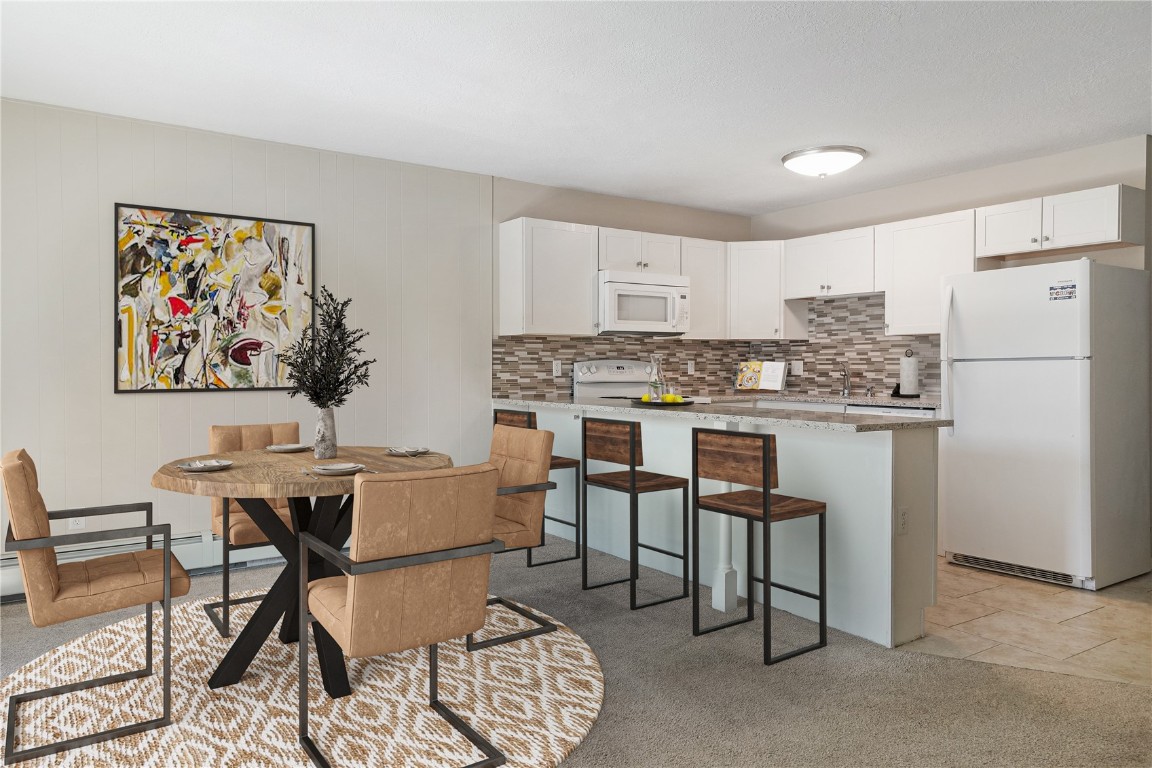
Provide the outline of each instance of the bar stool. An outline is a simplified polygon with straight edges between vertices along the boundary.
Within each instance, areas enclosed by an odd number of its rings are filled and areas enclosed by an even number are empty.
[[[584,488],[581,522],[585,532],[582,544],[582,589],[588,590],[625,582],[630,582],[630,608],[634,610],[685,598],[689,595],[688,547],[688,480],[681,477],[649,472],[637,469],[643,462],[641,425],[637,422],[590,418],[584,418],[582,427],[583,439],[582,475]],[[594,584],[589,584],[587,562],[587,489],[589,485],[629,494],[629,516],[630,577]],[[642,493],[682,489],[682,554],[638,542],[638,500]],[[639,548],[683,560],[682,594],[637,604],[636,586],[639,576]],[[590,459],[628,465],[628,470],[588,475],[587,464]]]
[[[697,636],[754,620],[754,582],[764,585],[764,611],[763,646],[764,662],[767,666],[827,645],[826,575],[826,506],[824,502],[771,493],[778,485],[777,458],[775,434],[738,433],[702,428],[693,428],[692,536],[692,563],[694,578],[692,594],[693,635]],[[702,629],[700,625],[699,591],[699,513],[701,509],[747,519],[747,616]],[[814,515],[819,519],[819,590],[817,594],[771,581],[771,524]],[[819,642],[773,656],[771,650],[771,587],[819,601]],[[702,478],[748,486],[754,489],[699,496],[699,484]],[[763,578],[754,577],[753,531],[756,520],[762,523],[762,546]]]
[[[575,470],[573,481],[575,490],[574,513],[574,522],[546,514],[543,518],[575,529],[575,555],[544,561],[533,561],[534,546],[526,549],[527,568],[535,567],[580,559],[582,532],[579,513],[581,496],[579,467],[580,460],[562,456],[551,455],[549,471],[569,469]],[[501,409],[494,409],[494,424],[498,424],[529,429],[537,429],[536,412]],[[541,531],[540,547],[545,546],[543,525]]]

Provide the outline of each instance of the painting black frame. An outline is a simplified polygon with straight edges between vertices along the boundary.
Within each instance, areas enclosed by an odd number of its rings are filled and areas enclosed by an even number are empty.
[[[113,370],[113,394],[195,393],[210,392],[287,392],[293,390],[293,386],[263,387],[250,387],[154,388],[121,388],[119,376],[119,355],[121,347],[121,327],[119,306],[121,297],[119,236],[121,231],[121,210],[126,209],[139,209],[163,212],[169,214],[187,214],[191,216],[204,216],[306,227],[310,230],[309,278],[308,295],[316,296],[316,258],[318,246],[315,223],[260,216],[252,216],[152,205],[117,202],[113,206],[113,348],[112,360]],[[315,324],[315,300],[309,302],[309,324]]]

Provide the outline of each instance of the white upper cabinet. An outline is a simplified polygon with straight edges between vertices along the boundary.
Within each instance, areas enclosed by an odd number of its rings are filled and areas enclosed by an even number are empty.
[[[681,274],[690,278],[691,302],[690,330],[683,338],[710,339],[728,339],[728,271],[727,244],[723,242],[690,238],[681,238],[680,243]]]
[[[642,250],[642,233],[635,231],[601,227],[598,231],[599,235],[599,254],[598,261],[599,269],[619,271],[642,271],[643,267]]]
[[[804,340],[808,339],[807,302],[784,302],[782,295],[782,250],[780,241],[752,241],[728,243],[729,328],[728,339],[781,339]],[[693,300],[695,306],[696,294],[693,288]]]
[[[604,270],[660,273],[681,275],[681,237],[601,227],[599,231],[599,269]]]
[[[934,334],[941,332],[941,280],[945,275],[974,272],[974,210],[968,210],[875,226],[875,289],[885,293],[885,335]]]
[[[1145,191],[1121,185],[1109,186],[985,207],[975,209],[976,257],[1029,253],[1035,251],[1096,245],[1124,244],[1143,245],[1144,209]]]
[[[864,227],[855,229],[787,240],[783,242],[784,299],[838,296],[873,292],[875,288],[874,279],[874,227]]]
[[[597,310],[598,227],[526,218],[503,222],[499,228],[499,310],[497,320],[497,334],[502,335],[537,334],[584,336],[594,335]]]
[[[678,275],[682,274],[682,238],[678,236],[656,234],[644,232],[641,237],[643,271],[663,274]]]

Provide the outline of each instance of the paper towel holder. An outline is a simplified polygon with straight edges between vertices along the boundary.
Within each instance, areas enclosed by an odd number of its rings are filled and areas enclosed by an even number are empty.
[[[900,385],[898,382],[891,393],[891,397],[912,399],[921,397],[920,393],[912,394],[902,394],[900,390]],[[914,357],[912,349],[907,349],[905,352],[905,357]]]

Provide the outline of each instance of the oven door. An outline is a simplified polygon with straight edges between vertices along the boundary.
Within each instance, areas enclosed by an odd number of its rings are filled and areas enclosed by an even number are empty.
[[[600,306],[600,334],[681,335],[687,331],[686,312],[687,288],[645,284],[606,282],[601,285]]]

